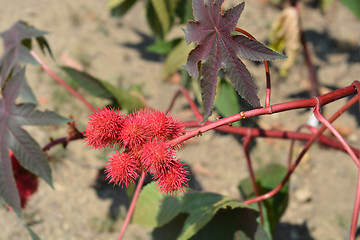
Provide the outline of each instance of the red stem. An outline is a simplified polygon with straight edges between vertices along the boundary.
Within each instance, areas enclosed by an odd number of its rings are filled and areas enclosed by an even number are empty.
[[[252,185],[256,197],[260,196],[259,195],[259,192],[253,168],[249,152],[249,145],[251,141],[251,129],[248,129],[248,136],[247,134],[244,138],[243,144],[243,148],[247,164],[249,172]],[[260,214],[260,222],[263,227],[264,225],[264,220],[263,213],[262,209],[261,202],[259,202],[257,203]]]
[[[313,134],[296,132],[292,131],[272,130],[268,130],[257,128],[251,128],[251,137],[255,138],[256,137],[270,138],[287,139],[291,139],[303,141],[309,140]],[[248,127],[225,126],[221,126],[214,129],[214,130],[233,134],[242,135],[246,135],[248,131]],[[341,144],[333,138],[321,135],[317,141],[318,143],[346,152],[346,151]],[[204,125],[196,121],[193,122],[186,122],[184,123],[187,128],[196,127],[200,127]],[[355,152],[357,156],[360,156],[360,151],[352,146],[353,151]],[[212,122],[207,122],[208,124]]]
[[[45,71],[52,77],[62,86],[67,90],[73,95],[82,101],[89,109],[93,111],[95,110],[93,106],[80,94],[73,89],[58,76],[48,67],[36,53],[32,50],[30,52],[33,57],[37,60]]]
[[[300,1],[297,1],[296,6],[299,22],[300,41],[302,45],[303,49],[304,56],[309,74],[309,78],[311,86],[311,91],[310,89],[311,97],[315,97],[319,96],[318,82],[313,63],[309,52],[308,47],[304,33],[302,29],[302,26],[300,18]]]
[[[356,234],[357,224],[359,215],[360,207],[360,167],[358,170],[357,182],[357,186],[355,200],[353,212],[352,218],[350,231],[350,235],[349,240],[355,240]]]
[[[268,61],[264,61],[265,72],[266,76],[266,92],[265,107],[266,107],[270,106],[271,88],[271,83],[270,72],[269,68]],[[244,30],[239,28],[235,28],[235,31],[237,31],[245,35],[254,40],[256,40],[254,36],[251,35],[251,34]]]
[[[315,117],[331,131],[340,142],[346,150],[354,162],[357,166],[359,169],[360,165],[358,159],[356,155],[352,150],[348,144],[345,140],[333,126],[321,115],[320,110],[320,105],[314,108],[314,113]]]
[[[287,173],[281,182],[278,186],[268,193],[256,198],[255,198],[245,201],[246,204],[250,204],[255,202],[262,201],[275,195],[285,184],[288,180],[295,169],[300,162],[302,158],[310,147],[321,134],[326,130],[326,126],[322,126],[309,140],[301,152],[298,156],[296,160],[289,169]],[[354,104],[358,99],[358,95],[356,95],[334,114],[329,120],[329,122],[333,122],[335,120],[344,112]],[[321,104],[321,101],[318,101],[319,105]]]
[[[203,118],[202,114],[199,111],[196,105],[190,96],[188,92],[185,88],[181,87],[182,88],[178,89],[171,101],[169,106],[167,110],[168,113],[172,108],[175,102],[175,101],[180,94],[181,92],[187,100],[190,107],[194,113],[196,117],[198,120],[202,120]]]
[[[277,104],[262,108],[250,110],[245,112],[242,112],[238,114],[224,118],[206,125],[194,130],[188,132],[184,135],[174,139],[169,142],[170,145],[174,146],[191,138],[196,136],[200,133],[203,133],[212,129],[217,128],[224,125],[227,125],[233,122],[238,121],[242,119],[268,114],[278,113],[279,112],[303,108],[315,107],[317,104],[319,98],[321,105],[325,105],[329,103],[356,93],[355,87],[351,85],[346,87],[336,90],[318,97],[310,99],[293,101],[284,103]]]
[[[292,139],[290,146],[290,148],[288,156],[288,168],[292,167],[291,166],[291,162],[293,151],[294,146],[295,142],[296,139]],[[307,124],[302,124],[304,125],[300,125],[296,130],[296,132],[301,132],[299,131],[303,128],[308,128],[311,132],[312,130],[312,134],[311,134],[309,134],[310,138],[315,132],[316,134],[317,129]],[[345,150],[344,148],[343,150]]]
[[[141,189],[143,185],[146,174],[143,170],[142,172],[136,188],[134,195],[132,199],[131,204],[128,211],[125,219],[121,229],[120,233],[118,237],[118,240],[122,240],[123,237],[125,233],[127,227],[130,222],[132,216],[138,199],[140,192]]]

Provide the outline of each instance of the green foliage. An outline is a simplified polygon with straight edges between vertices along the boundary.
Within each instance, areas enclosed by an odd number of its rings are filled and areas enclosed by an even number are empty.
[[[144,187],[139,197],[132,221],[136,224],[147,226],[155,227],[153,234],[153,239],[229,239],[235,236],[243,236],[237,239],[268,239],[264,231],[257,222],[258,212],[252,208],[234,199],[214,193],[198,192],[188,192],[179,196],[167,197],[162,195],[158,190],[154,183],[152,183]]]
[[[108,3],[108,7],[109,9],[110,7],[112,16],[119,17],[121,17],[126,14],[129,9],[135,4],[137,0],[109,0]]]
[[[160,55],[166,55],[170,53],[175,46],[177,46],[182,39],[178,38],[168,41],[166,41],[160,40],[151,45],[146,48],[147,51],[156,53]]]
[[[125,90],[115,86],[106,81],[100,80],[92,76],[85,72],[82,72],[72,68],[68,67],[62,67],[61,69],[69,76],[74,83],[85,90],[90,94],[96,97],[107,99],[111,101],[110,105],[114,107],[118,107],[129,112],[131,112],[136,109],[143,108],[144,104],[141,99],[132,93],[132,90]]]
[[[224,117],[226,117],[239,113],[241,110],[239,104],[239,99],[237,94],[234,88],[231,83],[227,81],[222,79],[219,83],[218,85],[217,94],[215,100],[214,106],[217,111]],[[240,126],[242,122],[238,121],[233,123],[234,126]]]
[[[265,228],[269,234],[273,232],[275,225],[279,222],[280,218],[285,211],[288,201],[288,184],[284,184],[286,185],[274,196],[261,202],[265,217]],[[267,193],[276,187],[281,181],[287,172],[286,168],[282,166],[277,164],[271,163],[259,169],[255,173],[257,186],[259,191],[260,195]],[[254,191],[251,182],[250,178],[246,178],[240,182],[238,187],[241,193],[243,199],[249,199],[255,197]],[[253,204],[254,207],[257,207],[257,204]]]
[[[342,0],[342,3],[352,11],[357,17],[358,18],[360,19],[360,1],[358,0]]]
[[[193,47],[193,45],[187,45],[185,41],[186,40],[181,40],[172,50],[168,55],[165,61],[164,66],[162,72],[164,76],[168,76],[173,73],[177,71],[180,67],[186,63],[187,55],[191,50]]]
[[[166,77],[175,72],[183,65],[186,63],[187,56],[193,46],[187,46],[184,41],[178,38],[174,39],[166,40],[167,35],[172,27],[180,27],[180,25],[174,25],[174,23],[184,24],[193,19],[192,12],[192,0],[145,0],[145,10],[147,21],[151,29],[156,42],[147,48],[148,51],[157,53],[158,54],[167,55],[163,70],[163,76]],[[134,4],[138,0],[109,0],[108,4],[113,16],[122,17]]]

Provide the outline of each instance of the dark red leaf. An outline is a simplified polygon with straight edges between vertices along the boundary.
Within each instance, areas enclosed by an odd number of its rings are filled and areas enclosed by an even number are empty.
[[[192,77],[197,78],[199,74],[198,71],[198,62],[201,61],[200,77],[203,103],[205,111],[205,120],[209,117],[213,105],[214,97],[216,93],[216,87],[218,71],[222,68],[229,77],[238,93],[254,107],[260,107],[257,91],[250,74],[246,67],[239,58],[240,57],[258,61],[280,59],[286,56],[275,52],[256,41],[241,35],[232,35],[245,4],[244,2],[228,10],[223,14],[219,11],[224,0],[193,0],[193,12],[195,21],[190,21],[185,31],[187,43],[196,42],[198,46],[190,52],[185,67]]]
[[[29,26],[23,21],[17,21],[11,28],[4,32],[0,33],[0,35],[3,39],[4,52],[2,58],[0,59],[1,71],[1,78],[2,76],[1,85],[2,85],[13,67],[19,62],[28,63],[35,65],[37,64],[37,62],[30,53],[31,43],[31,38],[35,37],[37,40],[42,50],[45,47],[49,49],[46,40],[42,36],[48,32],[39,30],[33,27]]]

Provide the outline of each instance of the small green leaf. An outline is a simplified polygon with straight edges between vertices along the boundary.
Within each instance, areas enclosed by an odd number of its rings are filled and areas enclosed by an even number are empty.
[[[194,20],[192,12],[193,11],[192,6],[192,0],[181,0],[177,5],[176,9],[175,10],[176,15],[181,19],[181,23],[184,24],[185,24],[190,20]]]
[[[45,50],[47,50],[49,54],[52,58],[54,58],[51,50],[50,46],[47,41],[43,36],[39,36],[41,37],[36,37],[36,40],[43,54],[45,54]]]
[[[288,202],[288,184],[286,184],[276,195],[270,198],[263,201],[263,208],[266,209],[266,220],[269,227],[269,231],[272,232],[275,226],[279,221],[287,206]],[[271,163],[273,164],[269,164],[255,172],[256,180],[258,187],[259,193],[263,194],[267,193],[276,187],[281,181],[287,172],[286,168],[280,165]],[[255,196],[252,186],[250,178],[246,178],[240,182],[239,186],[238,186],[242,196],[246,200]]]
[[[146,48],[147,51],[162,55],[165,55],[172,51],[174,48],[181,40],[182,39],[178,38],[170,41],[164,41],[160,40],[151,45]]]
[[[221,80],[219,86],[215,100],[215,104],[214,105],[216,109],[223,117],[227,117],[232,115],[237,114],[240,112],[240,108],[238,98],[238,96],[232,84],[225,80]],[[240,126],[240,121],[238,121],[233,123],[234,126]]]
[[[164,28],[163,28],[159,18],[158,17],[154,6],[152,0],[148,0],[147,2],[146,0],[146,15],[147,21],[151,29],[156,40],[159,40],[164,39],[165,34],[163,31]]]
[[[110,91],[109,91],[103,86],[102,81],[92,76],[85,72],[79,71],[73,68],[69,67],[61,67],[61,68],[71,79],[73,81],[88,92],[94,96],[111,100],[115,99],[113,97],[113,96]]]
[[[360,1],[358,0],[342,0],[342,3],[352,11],[357,17],[358,18],[360,19]]]
[[[139,97],[137,97],[130,92],[132,91],[127,91],[117,87],[107,82],[103,81],[101,81],[101,83],[106,90],[110,92],[110,93],[114,98],[117,104],[121,109],[125,109],[129,112],[131,112],[137,109],[144,108],[145,106],[143,102],[141,101]]]
[[[171,12],[169,12],[169,9],[167,5],[167,1],[165,0],[151,0],[153,6],[158,19],[162,29],[162,33],[165,35],[168,31],[170,28],[172,23],[172,19]]]
[[[27,224],[23,223],[24,226],[27,230],[30,235],[31,239],[34,240],[41,240],[41,238],[30,228]]]
[[[137,0],[109,0],[107,4],[108,8],[111,9],[111,15],[117,17],[121,17],[126,14],[127,11],[135,4]]]
[[[194,46],[194,44],[187,45],[184,39],[173,48],[173,49],[168,55],[165,61],[162,72],[163,76],[168,76],[173,73],[177,71],[180,67],[186,63],[188,53],[189,53]]]
[[[329,10],[328,9],[335,0],[321,0],[320,3],[320,9],[325,12],[325,11]]]

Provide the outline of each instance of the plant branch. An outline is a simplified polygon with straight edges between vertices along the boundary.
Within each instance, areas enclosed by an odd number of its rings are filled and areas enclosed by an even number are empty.
[[[333,126],[321,115],[320,110],[320,103],[319,101],[319,105],[315,107],[313,112],[314,112],[315,117],[331,131],[340,142],[346,150],[358,168],[360,167],[360,164],[356,155],[345,140]]]
[[[360,167],[358,170],[357,183],[357,185],[355,199],[353,212],[352,219],[351,223],[349,240],[355,240],[357,227],[358,217],[359,219],[360,203]]]
[[[321,134],[326,130],[326,126],[324,124],[316,133],[312,135],[312,136],[306,144],[294,163],[292,164],[287,173],[279,185],[271,191],[259,197],[251,199],[245,201],[246,204],[250,204],[256,202],[264,200],[273,196],[278,192],[281,190],[281,189],[289,179],[291,174],[292,174],[295,169],[300,162],[302,158],[308,150],[310,147]],[[329,120],[330,124],[331,123],[337,119],[340,115],[353,105],[358,99],[358,95],[356,95],[335,113]],[[319,105],[321,105],[321,101],[318,101]]]
[[[125,233],[127,227],[130,222],[132,216],[138,199],[140,192],[141,189],[143,185],[146,174],[143,170],[140,177],[140,178],[137,184],[136,189],[131,202],[130,206],[123,224],[119,235],[118,238],[118,240],[122,240],[123,237]]]
[[[251,130],[249,127],[248,132],[248,133],[243,139],[243,148],[247,164],[249,172],[252,185],[256,197],[260,196],[259,195],[259,192],[255,176],[250,157],[249,150],[249,145],[251,141]],[[261,202],[259,202],[257,203],[260,215],[260,222],[263,227],[264,225],[264,220],[263,213],[262,209]]]
[[[179,88],[173,97],[171,101],[167,110],[167,112],[170,112],[178,96],[179,96],[181,92],[187,100],[189,104],[190,108],[191,108],[195,115],[198,120],[202,120],[203,118],[202,114],[199,111],[196,105],[190,96],[188,92],[185,88],[181,87],[182,88]]]
[[[170,141],[170,145],[174,146],[189,139],[205,132],[219,127],[225,125],[227,125],[233,122],[243,119],[263,115],[270,114],[303,108],[316,107],[319,98],[321,105],[325,105],[329,103],[348,96],[355,94],[356,90],[354,86],[351,85],[346,87],[336,90],[318,97],[304,100],[300,100],[271,105],[267,107],[256,109],[251,110],[221,119],[203,126],[197,129],[190,131],[183,135]]]
[[[291,166],[293,151],[294,146],[295,142],[296,139],[292,139],[290,146],[288,157],[288,168],[292,167]],[[296,129],[296,132],[301,132],[299,131],[303,128],[306,128],[310,130],[313,133],[308,135],[310,135],[310,138],[315,132],[316,134],[317,129],[307,124],[304,124],[300,126]],[[345,151],[345,149],[341,149],[344,151]]]
[[[32,50],[30,52],[33,57],[38,61],[43,69],[53,78],[62,86],[73,95],[82,101],[89,109],[93,111],[95,110],[94,108],[83,96],[73,89],[58,76],[48,67],[36,53]]]
[[[309,51],[304,32],[302,29],[302,25],[300,17],[300,1],[296,1],[296,8],[299,21],[299,25],[300,41],[302,45],[303,49],[304,56],[309,74],[309,78],[311,86],[311,91],[310,89],[311,97],[315,97],[319,96],[318,80],[316,74],[315,70]]]

